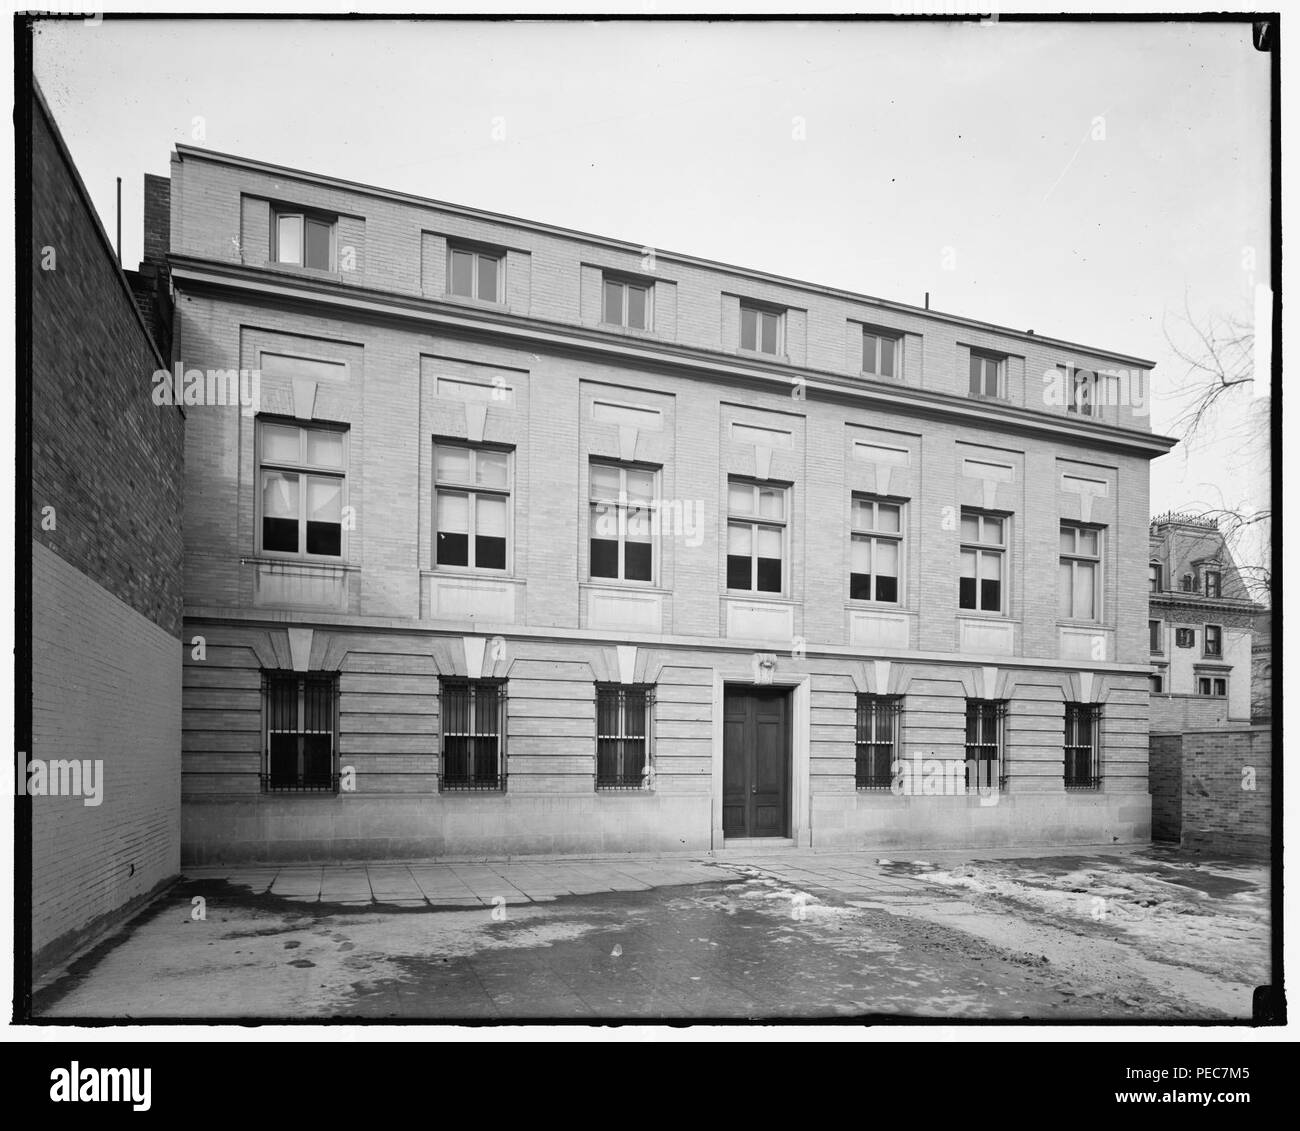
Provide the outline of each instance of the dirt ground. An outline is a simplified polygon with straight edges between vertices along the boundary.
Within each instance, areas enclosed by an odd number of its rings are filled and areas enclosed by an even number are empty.
[[[872,853],[779,852],[711,857],[205,869],[193,872],[143,916],[37,986],[35,1009],[39,1019],[284,1019],[533,1020],[960,1019],[1062,1021],[1225,1021],[1250,1019],[1253,989],[1269,982],[1269,875],[1264,865],[1142,848],[930,854],[896,860]]]

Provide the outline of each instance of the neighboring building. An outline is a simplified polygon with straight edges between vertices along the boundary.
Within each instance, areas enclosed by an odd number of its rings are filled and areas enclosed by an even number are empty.
[[[1149,603],[1148,627],[1152,674],[1151,733],[1168,733],[1250,723],[1254,714],[1252,689],[1254,628],[1263,610],[1251,597],[1215,520],[1171,512],[1151,521],[1148,573]]]
[[[1142,627],[1149,460],[1169,449],[1142,411],[1150,362],[807,283],[180,145],[170,165],[170,265],[175,292],[174,351],[187,388],[184,853],[191,860],[718,849],[750,839],[828,846],[1144,841],[1150,836],[1147,733],[1149,659]],[[228,386],[242,375],[250,404],[233,404]]]
[[[1255,723],[1267,723],[1272,721],[1272,610],[1265,608],[1256,616],[1252,637],[1251,721]]]
[[[143,323],[126,279],[40,92],[31,99],[31,307],[30,342],[31,718],[30,776],[19,804],[20,852],[30,843],[32,890],[29,938],[36,975],[133,911],[177,877],[180,867],[182,544],[183,409],[154,406],[148,374],[167,364]]]

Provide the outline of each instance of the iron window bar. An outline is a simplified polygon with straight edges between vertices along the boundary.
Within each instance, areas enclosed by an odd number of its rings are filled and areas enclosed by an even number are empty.
[[[263,671],[261,684],[264,709],[264,753],[259,782],[263,792],[338,792],[341,776],[337,765],[338,679],[336,674],[318,675]]]
[[[442,736],[438,783],[439,792],[505,792],[507,783],[506,726],[506,683],[498,680],[443,680],[440,692],[440,712]]]
[[[996,787],[1000,792],[1007,788],[1009,776],[1005,744],[1007,705],[1006,700],[990,700],[968,699],[966,706],[966,787],[968,791],[992,790],[996,781]]]
[[[859,694],[857,701],[857,729],[855,747],[855,785],[858,790],[891,789],[894,781],[893,765],[897,759],[898,739],[901,711],[901,697]]]
[[[641,684],[628,685],[596,683],[596,753],[594,775],[595,789],[599,791],[614,790],[637,791],[652,789],[654,773],[653,750],[653,722],[654,686]]]
[[[1098,790],[1101,786],[1099,734],[1101,713],[1099,705],[1067,703],[1065,719],[1064,765],[1064,782],[1066,790]]]

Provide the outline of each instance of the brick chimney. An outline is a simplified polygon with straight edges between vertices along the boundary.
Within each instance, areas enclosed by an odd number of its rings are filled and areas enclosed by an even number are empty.
[[[144,174],[144,208],[143,257],[146,262],[163,264],[170,247],[170,181],[168,177]]]
[[[125,270],[134,299],[164,359],[170,359],[172,328],[172,306],[166,258],[170,248],[170,181],[168,177],[144,174],[143,258],[137,271]]]

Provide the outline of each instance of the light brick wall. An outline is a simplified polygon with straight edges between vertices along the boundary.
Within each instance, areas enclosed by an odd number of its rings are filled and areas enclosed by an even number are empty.
[[[101,804],[85,806],[81,797],[33,796],[33,951],[38,955],[65,936],[110,915],[177,874],[180,866],[180,676],[178,641],[52,552],[33,545],[33,759],[103,760]]]

